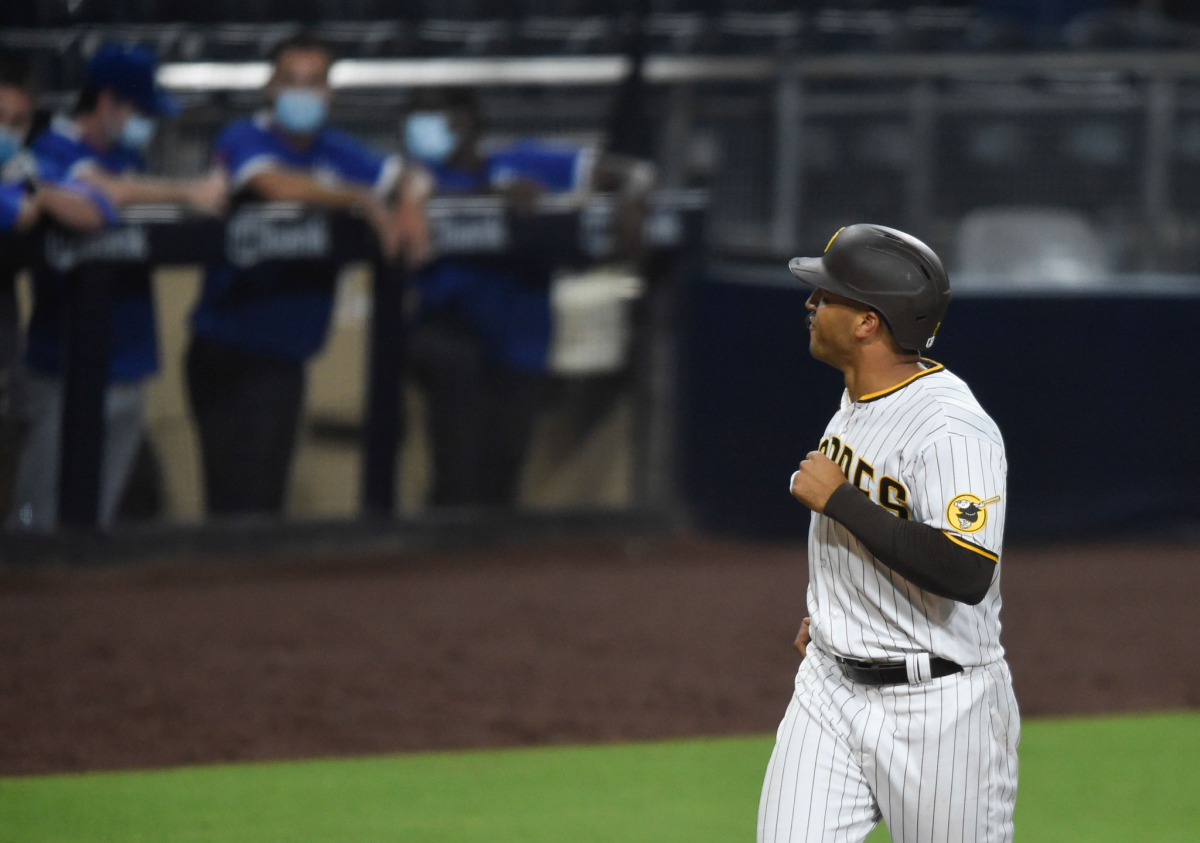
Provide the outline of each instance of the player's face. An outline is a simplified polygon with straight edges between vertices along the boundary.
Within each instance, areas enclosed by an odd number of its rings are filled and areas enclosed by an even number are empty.
[[[808,321],[810,336],[810,352],[814,358],[837,367],[852,360],[855,343],[855,329],[865,308],[852,300],[818,288],[813,291],[805,305],[809,312]]]

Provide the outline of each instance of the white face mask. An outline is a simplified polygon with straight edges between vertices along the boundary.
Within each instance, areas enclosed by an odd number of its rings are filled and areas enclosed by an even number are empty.
[[[156,130],[156,120],[139,114],[134,114],[126,121],[121,133],[120,142],[127,147],[140,151],[148,145]]]
[[[458,135],[452,130],[448,116],[444,112],[432,111],[410,113],[405,123],[405,144],[410,154],[426,163],[441,164],[445,162],[458,146]]]
[[[0,125],[0,166],[2,166],[15,156],[22,148],[24,138],[23,133],[19,133],[8,126]]]
[[[316,131],[326,120],[328,108],[326,98],[321,91],[308,88],[285,88],[276,97],[274,112],[276,122],[287,131],[298,133],[308,133]]]

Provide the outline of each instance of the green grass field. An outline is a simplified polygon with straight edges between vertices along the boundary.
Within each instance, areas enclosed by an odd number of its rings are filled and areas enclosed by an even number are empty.
[[[772,742],[769,737],[711,739],[631,745],[447,753],[289,763],[215,766],[174,770],[0,779],[0,841],[15,843],[119,841],[123,843],[204,841],[258,843],[425,841],[535,843],[753,841],[759,787]],[[1200,840],[1200,713],[1029,722],[1024,726],[1017,822],[1017,841],[1067,843],[1193,843]],[[887,843],[882,826],[868,840]]]

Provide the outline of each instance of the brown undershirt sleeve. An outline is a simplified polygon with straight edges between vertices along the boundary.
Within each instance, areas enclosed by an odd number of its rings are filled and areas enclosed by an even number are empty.
[[[834,491],[826,504],[824,514],[841,524],[865,546],[879,561],[915,585],[933,594],[971,605],[980,604],[990,587],[997,564],[990,556],[953,541],[942,531],[923,523],[899,518],[874,503],[859,489],[847,482]]]

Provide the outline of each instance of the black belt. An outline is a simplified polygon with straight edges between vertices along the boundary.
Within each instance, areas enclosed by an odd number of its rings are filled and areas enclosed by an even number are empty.
[[[875,686],[908,683],[907,669],[905,663],[884,663],[863,661],[835,656],[836,660],[847,677],[857,683]],[[938,678],[962,672],[963,668],[955,662],[939,657],[930,657],[931,678]]]

